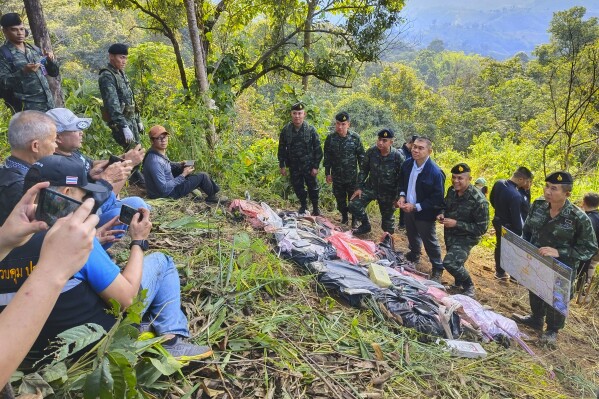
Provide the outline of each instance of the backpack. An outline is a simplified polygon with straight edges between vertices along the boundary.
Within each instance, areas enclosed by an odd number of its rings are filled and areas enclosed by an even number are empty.
[[[0,96],[4,101],[5,105],[14,113],[18,112],[23,110],[24,105],[22,100],[17,98],[12,90],[7,90],[0,86]],[[0,53],[3,58],[9,63],[11,67],[11,71],[16,71],[16,67],[14,65],[14,59],[13,55],[8,47],[6,43],[0,46]],[[38,53],[42,58],[43,56],[41,51],[37,46],[26,43],[25,42],[25,46]]]

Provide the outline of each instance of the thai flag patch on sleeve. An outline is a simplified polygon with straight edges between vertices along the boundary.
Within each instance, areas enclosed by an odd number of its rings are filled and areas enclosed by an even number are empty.
[[[77,185],[78,183],[78,177],[76,176],[66,176],[66,185]]]

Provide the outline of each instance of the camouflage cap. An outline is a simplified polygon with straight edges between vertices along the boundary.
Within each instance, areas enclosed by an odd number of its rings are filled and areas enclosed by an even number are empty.
[[[459,163],[452,168],[451,171],[452,174],[456,174],[469,173],[471,170],[469,166],[465,163]]]
[[[339,122],[343,122],[350,121],[350,117],[348,113],[344,111],[341,112],[340,112],[335,116],[335,120]]]
[[[22,21],[18,13],[5,13],[0,19],[0,25],[4,28],[20,25],[22,24]]]
[[[545,182],[547,182],[553,184],[573,184],[573,178],[571,174],[567,172],[562,171],[558,171],[550,174],[545,178]]]

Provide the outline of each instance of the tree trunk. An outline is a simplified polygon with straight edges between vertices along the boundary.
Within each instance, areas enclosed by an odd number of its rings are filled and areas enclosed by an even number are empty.
[[[309,52],[311,47],[312,25],[312,21],[314,17],[316,2],[314,1],[308,1],[308,11],[306,19],[304,26],[304,64],[304,68],[308,70],[308,65],[310,61],[310,56]],[[302,76],[302,83],[304,91],[308,90],[309,79],[309,75]]]
[[[48,52],[52,52],[52,46],[46,24],[40,0],[24,0],[24,3],[29,23],[35,44],[43,51]],[[55,78],[46,75],[55,103],[56,107],[64,107],[64,97],[61,85],[61,78],[60,74]]]
[[[208,107],[209,123],[209,130],[206,135],[208,147],[213,149],[217,141],[216,130],[210,107],[209,86],[207,74],[206,64],[202,42],[197,22],[194,0],[184,0],[187,13],[188,26],[193,49],[194,59],[194,64],[195,76],[197,81],[204,106]]]
[[[162,32],[171,42],[176,57],[176,61],[180,75],[182,86],[187,91],[189,88],[186,76],[185,69],[179,44],[177,40],[173,31],[164,27],[167,25],[163,24]]]

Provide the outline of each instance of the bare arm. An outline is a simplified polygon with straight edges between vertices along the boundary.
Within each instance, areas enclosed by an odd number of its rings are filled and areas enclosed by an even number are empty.
[[[87,259],[92,248],[92,244],[98,219],[97,215],[90,215],[94,203],[91,199],[84,202],[75,213],[58,220],[45,236],[40,255],[40,259],[31,275],[29,276],[5,309],[0,314],[0,350],[0,386],[4,385],[23,359],[37,338],[63,287],[70,277],[82,267]],[[65,242],[69,242],[69,251],[61,250]],[[28,190],[28,195],[34,189],[40,185]]]

